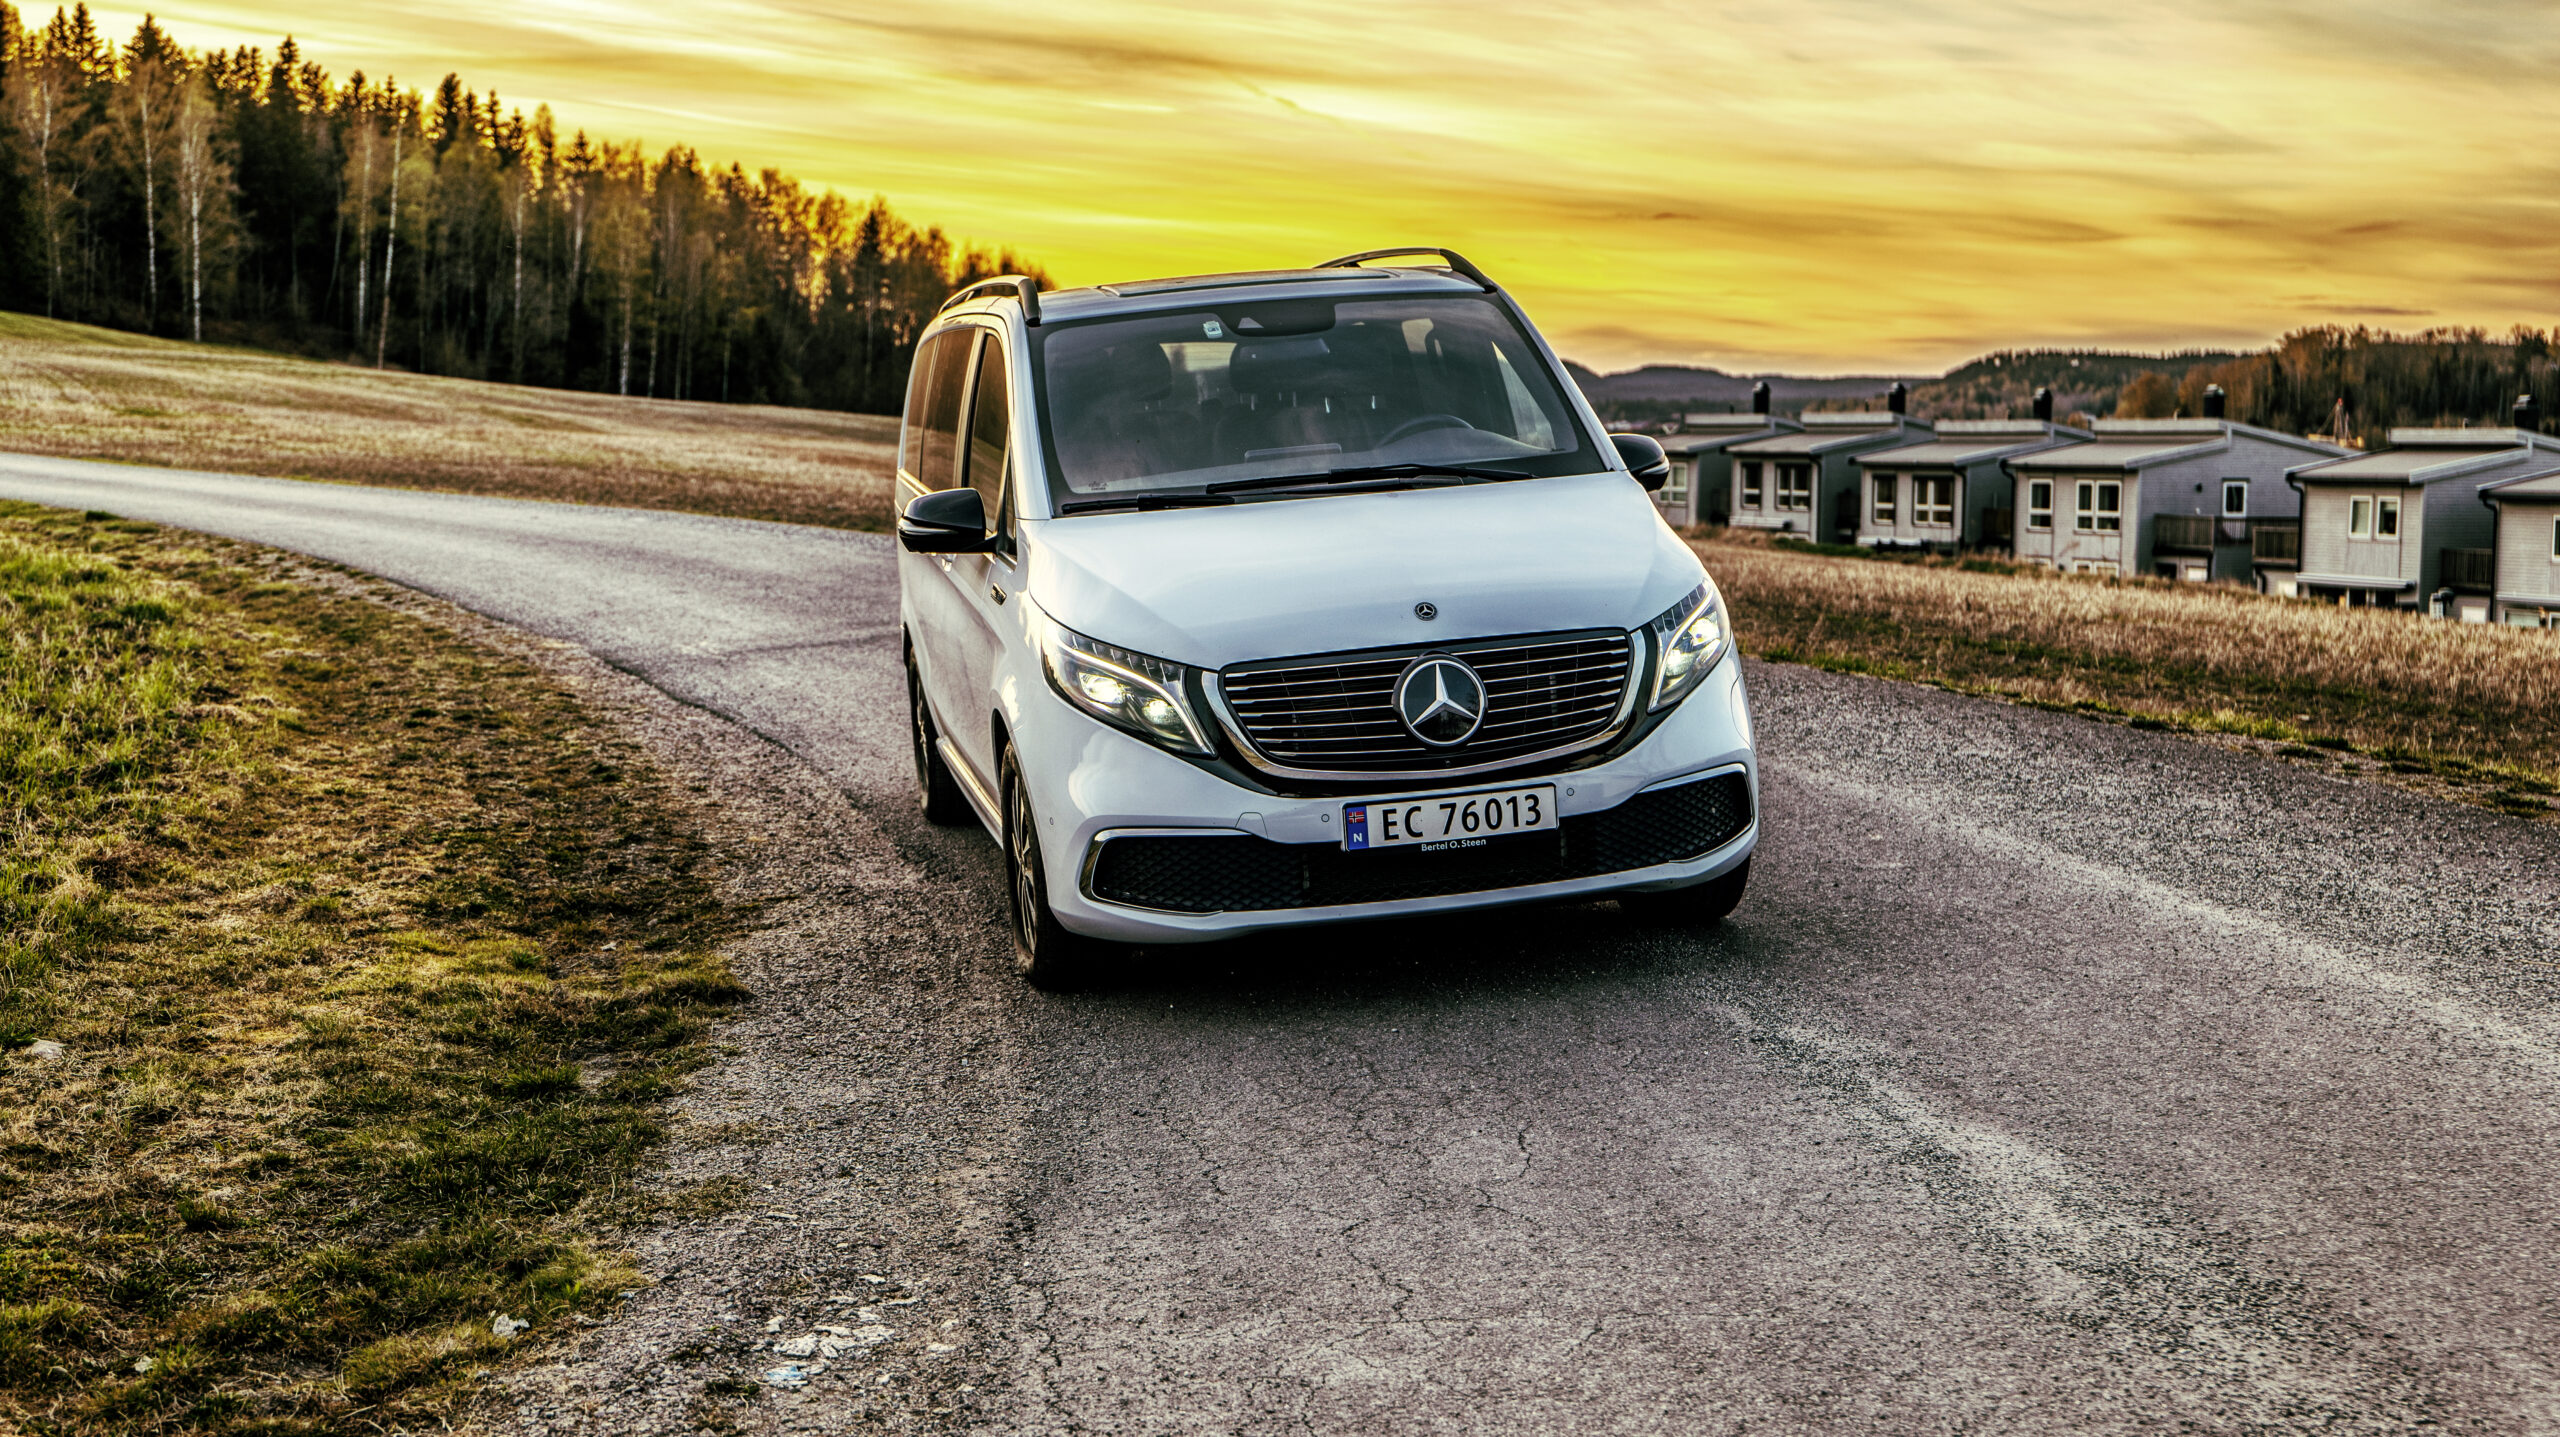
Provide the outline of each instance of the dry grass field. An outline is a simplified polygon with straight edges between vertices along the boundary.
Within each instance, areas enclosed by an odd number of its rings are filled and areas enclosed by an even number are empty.
[[[1730,602],[1744,650],[1771,659],[1895,677],[2130,720],[2140,726],[2240,734],[2275,742],[2291,756],[2431,776],[2517,812],[2545,812],[2560,775],[2560,636],[2271,599],[2227,588],[2097,580],[1991,565],[1886,562],[1793,552],[1723,536],[1694,541]]]
[[[695,512],[853,528],[884,527],[894,458],[895,420],[814,410],[634,399],[373,370],[248,350],[186,344],[14,314],[0,314],[0,450],[253,474]]]

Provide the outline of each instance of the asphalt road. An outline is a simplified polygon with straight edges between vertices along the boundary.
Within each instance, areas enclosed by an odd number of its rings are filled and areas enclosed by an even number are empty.
[[[2560,1433],[2560,840],[2553,829],[2181,739],[1879,682],[1755,665],[1768,834],[1742,911],[1707,937],[1641,928],[1603,905],[1164,952],[1110,991],[1055,999],[1004,980],[991,846],[892,817],[918,901],[975,917],[977,989],[1015,1043],[1024,1138],[986,1160],[1017,1221],[970,1239],[1002,1247],[990,1430],[1128,1432],[2402,1432],[2417,1427]],[[593,654],[771,741],[868,814],[904,813],[891,561],[880,537],[671,516],[5,458],[0,495],[167,522],[299,550],[372,571]],[[748,1424],[837,1431],[845,1412],[816,1388]],[[918,1108],[908,1123],[973,1121]]]

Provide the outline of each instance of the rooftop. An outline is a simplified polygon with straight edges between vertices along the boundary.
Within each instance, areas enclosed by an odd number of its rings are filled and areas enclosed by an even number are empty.
[[[2293,471],[2296,478],[2319,480],[2382,480],[2422,483],[2515,461],[2527,453],[2521,446],[2480,447],[2481,431],[2472,431],[2472,448],[2417,446],[2388,449],[2306,466]]]
[[[1803,432],[1784,433],[1731,446],[1730,453],[1750,457],[1775,458],[1812,456],[1845,446],[1907,435],[1914,439],[1925,438],[1930,432],[1924,424],[1903,425],[1871,422],[1859,425],[1812,425],[1812,419],[1837,417],[1806,415],[1808,426]],[[1880,415],[1867,418],[1893,420],[1901,416]]]
[[[2110,435],[2133,436],[2182,436],[2217,437],[2225,435],[2230,426],[2227,420],[2206,418],[2173,418],[2169,419],[2099,419],[2094,421],[2093,430],[2102,438]]]
[[[1939,437],[1918,443],[1878,450],[1859,455],[1856,462],[1862,466],[1955,466],[2057,447],[2073,446],[2088,436],[2077,431],[2049,432],[2044,425],[1986,433],[1952,434],[1942,431]]]
[[[2050,422],[2030,419],[1989,419],[1985,420],[1944,420],[1936,423],[1935,428],[1940,435],[1993,436],[2006,435],[2041,437],[2050,434],[2078,434],[2082,431],[2068,429]]]
[[[2010,461],[2017,468],[2045,470],[2133,470],[2172,458],[2213,452],[2223,440],[2219,430],[2205,432],[2172,431],[2146,442],[2126,435],[2110,439],[2103,427],[2096,442],[2063,446],[2020,456]]]
[[[1692,455],[1741,445],[1773,435],[1794,432],[1791,424],[1773,425],[1765,423],[1746,428],[1731,428],[1716,432],[1690,433],[1665,436],[1660,442],[1667,454]]]
[[[2400,427],[2388,431],[2388,443],[2397,448],[2432,447],[2483,448],[2495,446],[2520,448],[2529,446],[2560,451],[2560,440],[2522,429],[2486,427]]]
[[[1806,428],[1886,428],[1909,421],[1908,416],[1888,411],[1827,411],[1802,413],[1799,417]]]
[[[2483,486],[2481,493],[2485,498],[2523,498],[2560,500],[2560,468],[2548,468]]]

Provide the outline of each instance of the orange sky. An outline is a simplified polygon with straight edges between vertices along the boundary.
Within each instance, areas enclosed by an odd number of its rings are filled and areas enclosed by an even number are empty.
[[[296,38],[340,79],[355,68],[426,89],[447,69],[527,110],[544,101],[571,127],[765,165],[859,195],[884,192],[910,218],[1037,255],[1063,283],[1300,263],[1397,241],[1458,247],[1515,290],[1566,354],[1604,369],[1660,361],[1805,371],[1934,370],[2001,346],[2253,346],[2304,323],[2549,325],[2560,293],[2560,26],[2538,0],[2153,0],[2143,5],[1865,0],[1677,4],[1595,0],[1574,6],[1270,0],[1249,8],[1110,0],[1052,8],[827,0],[176,0],[158,15],[188,45]],[[102,26],[129,35],[140,11],[98,8]]]

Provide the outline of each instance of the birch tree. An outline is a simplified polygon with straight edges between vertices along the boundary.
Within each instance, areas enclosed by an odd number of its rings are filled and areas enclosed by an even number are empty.
[[[175,221],[180,230],[190,339],[202,342],[208,273],[229,251],[233,220],[230,167],[219,152],[217,130],[219,115],[208,88],[200,78],[191,77],[178,88],[174,106],[172,138]]]
[[[156,330],[160,283],[159,240],[161,222],[160,199],[165,174],[174,160],[182,92],[188,72],[184,55],[148,15],[126,50],[123,82],[115,87],[111,108],[114,135],[121,158],[139,182],[144,205],[142,229],[146,252],[143,286],[146,326]]]
[[[361,336],[370,320],[374,245],[378,214],[392,181],[394,142],[371,113],[358,114],[348,136],[343,173],[345,194],[341,213],[355,227],[355,290],[351,312],[355,332]]]

